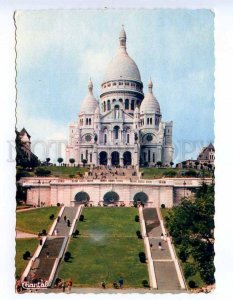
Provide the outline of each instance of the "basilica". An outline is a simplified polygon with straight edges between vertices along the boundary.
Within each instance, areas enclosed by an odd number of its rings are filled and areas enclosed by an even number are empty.
[[[153,82],[149,80],[146,93],[143,92],[143,85],[138,67],[134,61],[128,54],[126,46],[126,34],[123,27],[119,36],[119,47],[115,56],[108,66],[101,87],[100,102],[93,96],[93,84],[91,79],[88,84],[88,92],[81,105],[77,120],[69,126],[69,140],[66,149],[66,163],[70,165],[70,159],[74,159],[77,165],[87,164],[95,166],[101,165],[112,166],[140,165],[153,166],[159,161],[165,166],[170,164],[173,159],[173,153],[172,134],[173,122],[163,122],[159,103],[153,93]]]

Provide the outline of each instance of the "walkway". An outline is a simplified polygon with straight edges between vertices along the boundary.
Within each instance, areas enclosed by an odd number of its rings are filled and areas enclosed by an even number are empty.
[[[78,206],[74,207],[65,207],[59,222],[57,224],[54,230],[52,235],[54,236],[55,235],[55,231],[57,231],[57,235],[60,236],[68,236],[73,222],[77,213],[78,207]],[[70,227],[67,226],[67,220],[70,220]],[[66,217],[66,221],[65,222],[64,217]]]
[[[67,241],[71,228],[73,222],[75,222],[75,218],[79,207],[65,207],[63,213],[59,222],[54,228],[58,230],[58,236],[54,236],[54,231],[52,236],[47,236],[47,237],[44,243],[38,256],[35,258],[27,277],[28,281],[30,282],[35,279],[41,279],[45,281],[49,280],[54,267],[57,268],[59,261],[56,259],[62,257]],[[70,221],[70,228],[64,220],[65,215]]]
[[[146,230],[149,240],[151,246],[151,251],[158,288],[159,291],[177,291],[181,290],[181,288],[173,259],[172,259],[170,251],[167,242],[161,240],[161,236],[162,230],[156,208],[144,208],[143,211],[144,221],[145,219]],[[159,249],[158,244],[160,241],[162,244],[162,250]]]
[[[39,236],[35,234],[34,234],[21,231],[17,230],[16,231],[16,237],[17,239],[28,238],[36,238]]]

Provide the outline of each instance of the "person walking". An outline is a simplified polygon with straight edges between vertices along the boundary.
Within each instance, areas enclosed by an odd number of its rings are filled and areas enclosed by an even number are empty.
[[[64,219],[65,223],[67,218],[65,214]]]
[[[120,289],[121,288],[123,288],[123,282],[124,284],[123,279],[120,275],[120,277],[118,281]]]
[[[102,288],[105,289],[106,289],[106,285],[105,281],[102,281],[101,284]]]
[[[62,291],[65,292],[66,285],[64,279],[61,286],[62,286]]]
[[[164,235],[165,234],[161,233],[161,240],[164,240]]]
[[[162,250],[162,241],[161,243],[159,240],[158,245],[159,250]]]
[[[72,279],[69,279],[68,282],[67,287],[68,285],[68,293],[72,292],[71,291],[72,286],[73,284]]]

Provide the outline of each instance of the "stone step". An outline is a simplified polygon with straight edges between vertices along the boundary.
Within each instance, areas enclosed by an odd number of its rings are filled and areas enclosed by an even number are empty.
[[[60,251],[61,248],[64,241],[64,238],[62,237],[54,238],[48,237],[50,238],[47,238],[40,253],[39,258],[46,258],[47,256],[47,251],[49,254],[49,258],[55,258],[59,255]]]
[[[55,228],[56,231],[57,229],[57,235],[60,236],[68,236],[70,231],[70,229],[77,213],[78,207],[79,206],[74,206],[76,207],[65,207],[59,222],[57,224]],[[70,227],[68,227],[67,222],[68,218],[70,221]],[[64,219],[65,215],[66,217],[66,222]],[[55,232],[54,230],[53,234],[54,236],[54,232]]]
[[[175,267],[175,265],[173,261],[154,261],[154,266],[156,278],[157,280],[158,290],[181,290],[181,286],[180,285]]]

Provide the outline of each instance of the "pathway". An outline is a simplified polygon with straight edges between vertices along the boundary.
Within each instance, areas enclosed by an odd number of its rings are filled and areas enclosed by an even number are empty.
[[[77,213],[78,207],[78,206],[74,207],[65,207],[59,222],[57,224],[52,234],[53,236],[55,235],[55,231],[57,231],[57,235],[60,236],[68,236],[73,222]],[[70,220],[70,227],[67,226],[67,220]],[[66,221],[65,222],[64,217],[66,217]]]
[[[149,240],[151,246],[151,253],[154,266],[155,274],[157,282],[158,290],[161,291],[177,291],[181,290],[181,288],[177,273],[175,266],[174,260],[172,258],[169,247],[167,242],[161,240],[161,236],[162,230],[159,218],[157,212],[156,208],[143,208],[143,214],[145,222],[146,230]],[[158,244],[160,241],[162,244],[162,250],[159,249]]]
[[[35,234],[34,234],[21,231],[17,230],[16,231],[16,237],[17,239],[26,238],[36,238],[39,236]]]
[[[35,279],[41,279],[45,281],[49,280],[52,272],[54,272],[54,267],[57,268],[59,262],[58,258],[60,258],[63,254],[71,228],[73,222],[75,222],[75,218],[79,207],[65,207],[62,215],[60,220],[55,227],[58,231],[58,236],[55,236],[53,231],[52,237],[48,235],[38,255],[34,260],[28,274],[27,278],[29,282]],[[70,221],[70,228],[64,220],[65,215]]]

